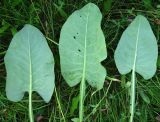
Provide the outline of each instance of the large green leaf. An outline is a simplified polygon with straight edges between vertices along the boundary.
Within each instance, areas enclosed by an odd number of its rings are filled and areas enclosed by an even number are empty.
[[[20,101],[23,97],[25,92],[33,93],[31,91],[35,91],[39,93],[43,99],[47,102],[49,101],[53,93],[54,87],[54,82],[55,78],[54,73],[54,61],[53,56],[51,50],[50,50],[45,38],[41,32],[36,28],[30,25],[25,25],[23,29],[18,32],[13,38],[10,45],[8,50],[5,56],[5,63],[7,71],[7,75],[6,92],[8,99],[12,100],[13,101]]]
[[[79,83],[82,79],[83,78],[88,81],[90,85],[99,89],[103,88],[104,79],[105,81],[106,72],[104,68],[102,66],[100,62],[106,58],[107,56],[104,36],[100,26],[102,17],[101,13],[99,9],[95,4],[89,3],[81,9],[76,11],[71,15],[70,16],[65,23],[62,28],[60,36],[59,51],[60,51],[61,67],[62,74],[67,83],[71,86],[74,86]]]
[[[102,17],[101,13],[98,7],[92,3],[89,3],[81,9],[74,12],[67,20],[63,26],[61,31],[59,48],[61,63],[61,68],[62,74],[67,83],[71,86],[74,86],[81,82],[80,87],[79,118],[79,122],[83,122],[83,109],[85,90],[85,81],[87,80],[89,84],[93,87],[95,87],[100,90],[103,86],[106,75],[106,73],[105,68],[101,65],[101,61],[102,61],[107,57],[107,53],[105,43],[105,39],[102,31],[100,26]]]
[[[135,104],[136,84],[136,76],[135,72],[139,73],[144,79],[147,79],[152,78],[156,71],[156,65],[158,54],[158,48],[157,44],[156,39],[153,33],[149,23],[146,18],[140,15],[135,18],[135,19],[123,33],[119,43],[115,52],[114,58],[115,58],[116,65],[118,69],[121,74],[126,74],[130,72],[132,70],[131,84],[130,95],[130,122],[133,122]]]
[[[135,18],[135,19],[124,32],[122,36],[115,52],[115,59],[116,65],[118,69],[121,74],[126,74],[130,72],[131,70],[136,69],[134,70],[145,78],[143,79],[148,79],[152,77],[155,74],[156,70],[156,65],[158,53],[158,49],[156,39],[153,33],[149,23],[146,18],[141,15],[140,15]]]

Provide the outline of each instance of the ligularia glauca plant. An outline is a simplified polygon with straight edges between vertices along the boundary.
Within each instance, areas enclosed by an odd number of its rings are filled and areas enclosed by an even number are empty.
[[[103,86],[106,75],[106,71],[104,67],[101,65],[101,61],[102,61],[107,57],[107,53],[106,49],[105,40],[103,33],[101,29],[101,21],[102,17],[101,13],[99,9],[95,4],[91,3],[89,3],[81,9],[76,11],[71,15],[70,16],[65,23],[62,28],[60,36],[60,41],[59,46],[61,70],[63,76],[67,83],[72,87],[76,85],[80,82],[80,94],[79,105],[80,103],[79,112],[79,121],[82,122],[83,120],[83,108],[85,92],[86,84],[86,80],[92,87],[96,87],[97,89],[101,89]]]
[[[44,36],[43,35],[39,30],[31,25],[26,24],[23,29],[18,32],[13,38],[8,49],[4,59],[6,67],[7,73],[6,90],[7,98],[12,101],[16,102],[20,101],[23,97],[25,92],[29,92],[29,112],[30,122],[33,122],[34,120],[32,108],[32,92],[34,91],[38,92],[45,102],[49,102],[53,93],[54,87],[54,82],[55,78],[54,73],[54,59],[51,51]]]
[[[133,122],[134,113],[135,109],[135,103],[136,83],[136,72],[142,76],[145,80],[152,78],[156,71],[156,65],[158,54],[158,48],[156,39],[153,33],[149,23],[145,17],[140,15],[138,15],[135,19],[128,27],[123,33],[116,50],[115,53],[114,57],[115,59],[116,65],[118,69],[121,74],[126,74],[132,71],[131,81],[130,98],[130,122]]]
[[[99,9],[94,3],[89,3],[79,10],[77,10],[71,14],[62,27],[60,35],[59,48],[61,71],[64,78],[68,85],[72,87],[80,83],[79,104],[79,118],[74,118],[74,120],[80,122],[84,121],[84,112],[83,108],[85,99],[85,94],[87,83],[98,90],[102,89],[106,75],[107,74],[105,69],[100,63],[107,58],[107,53],[104,35],[102,31],[101,26],[102,15]],[[12,101],[16,102],[21,101],[23,97],[25,92],[29,92],[29,114],[30,122],[34,122],[33,112],[32,107],[32,93],[35,91],[43,98],[45,102],[49,102],[53,93],[55,85],[54,64],[54,60],[53,55],[50,49],[44,36],[38,29],[31,25],[28,24],[14,36],[11,42],[4,59],[5,64],[7,72],[6,85],[6,90],[7,98]],[[138,15],[123,33],[115,52],[114,59],[119,72],[123,75],[131,72],[130,105],[130,122],[133,122],[135,109],[136,80],[136,73],[140,74],[145,80],[152,78],[156,71],[156,65],[158,54],[158,48],[156,39],[153,33],[149,23],[144,16]]]

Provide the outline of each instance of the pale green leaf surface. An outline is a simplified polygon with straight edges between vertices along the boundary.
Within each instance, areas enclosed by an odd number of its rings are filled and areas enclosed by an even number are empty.
[[[53,93],[54,87],[54,82],[55,78],[54,73],[54,61],[53,56],[51,50],[50,50],[46,40],[42,33],[36,28],[30,25],[25,25],[23,29],[18,32],[13,38],[4,59],[7,72],[6,91],[7,96],[9,100],[16,101],[20,101],[23,97],[25,92],[29,92],[29,90],[38,92],[43,99],[47,102],[49,101]],[[30,90],[30,86],[32,86],[31,88]]]
[[[98,7],[92,3],[89,3],[81,9],[76,11],[71,15],[70,16],[65,23],[62,28],[60,36],[59,51],[60,51],[61,67],[62,74],[67,83],[71,86],[75,86],[77,84],[81,81],[83,75],[83,71],[85,71],[85,78],[92,87],[97,87],[95,88],[101,89],[103,86],[106,74],[106,72],[105,68],[101,65],[101,61],[102,61],[107,57],[107,53],[105,43],[105,39],[103,33],[101,29],[101,22],[102,16],[100,11]]]
[[[155,74],[156,70],[156,65],[158,53],[158,48],[156,39],[153,33],[149,23],[146,18],[141,15],[138,15],[135,19],[123,33],[116,50],[115,53],[115,59],[116,65],[118,69],[121,74],[126,74],[133,70],[135,63],[135,71],[141,75],[144,79],[148,79],[152,77]]]

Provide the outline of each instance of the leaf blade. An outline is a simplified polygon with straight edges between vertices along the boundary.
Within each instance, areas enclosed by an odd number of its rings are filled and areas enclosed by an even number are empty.
[[[116,65],[118,69],[121,74],[125,74],[129,73],[134,68],[136,69],[134,70],[138,73],[145,79],[149,79],[150,78],[155,74],[156,70],[156,64],[158,52],[156,39],[149,24],[149,23],[146,18],[140,15],[136,17],[136,18],[123,33],[119,43],[116,49],[114,57],[115,59]],[[135,51],[136,49],[136,39],[137,41],[137,52]],[[139,33],[137,33],[138,31],[138,27],[139,29]],[[135,38],[138,37],[137,39]],[[135,63],[135,67],[134,66]]]
[[[4,59],[7,71],[7,72],[6,93],[8,98],[13,101],[20,101],[23,97],[25,92],[37,91],[47,103],[50,99],[53,92],[54,86],[54,61],[53,56],[43,35],[38,29],[33,26],[26,24],[23,29],[18,32],[13,38]],[[14,81],[15,82],[17,86],[14,85]]]
[[[101,66],[100,62],[106,58],[107,56],[104,36],[101,29],[100,25],[102,17],[100,11],[97,6],[91,3],[89,3],[81,9],[74,12],[67,20],[63,26],[61,32],[60,39],[59,48],[61,63],[61,68],[62,74],[67,83],[71,86],[77,85],[81,80],[84,76],[86,81],[87,80],[89,84],[96,88],[101,89],[103,85],[106,74],[106,73],[105,69]],[[102,73],[102,75],[92,78],[98,71]],[[64,47],[66,46],[67,48]]]

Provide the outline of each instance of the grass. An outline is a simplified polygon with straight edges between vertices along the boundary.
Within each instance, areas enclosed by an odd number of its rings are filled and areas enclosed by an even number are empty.
[[[154,2],[148,5],[142,1],[133,0],[121,1],[113,0],[111,7],[107,12],[104,8],[104,0],[87,0],[83,1],[73,0],[39,0],[38,2],[33,0],[12,0],[14,1],[6,0],[2,0],[0,3],[0,121],[5,122],[25,122],[29,121],[28,114],[28,93],[21,102],[15,103],[12,102],[7,99],[5,93],[5,78],[6,74],[3,59],[5,53],[13,36],[18,30],[22,28],[24,24],[29,23],[39,28],[45,35],[48,39],[49,45],[55,57],[56,67],[56,89],[51,100],[48,104],[44,103],[43,101],[37,93],[33,93],[33,108],[36,122],[42,121],[59,122],[64,122],[64,119],[69,122],[74,118],[78,118],[78,108],[79,86],[71,88],[65,83],[60,71],[58,49],[57,45],[59,40],[60,29],[67,18],[72,12],[89,2],[93,2],[99,6],[103,14],[102,29],[105,35],[108,53],[108,58],[103,63],[107,70],[109,78],[107,76],[104,87],[101,91],[96,91],[96,89],[92,88],[87,84],[86,89],[84,112],[85,122],[127,122],[129,117],[129,87],[131,74],[124,76],[120,76],[115,65],[113,54],[122,33],[128,25],[137,14],[142,14],[146,16],[150,22],[159,44],[160,30],[160,9],[158,5],[160,1]],[[135,122],[156,122],[160,114],[160,67],[159,67],[155,76],[150,80],[146,81],[140,76],[137,77],[138,85],[137,83]]]

